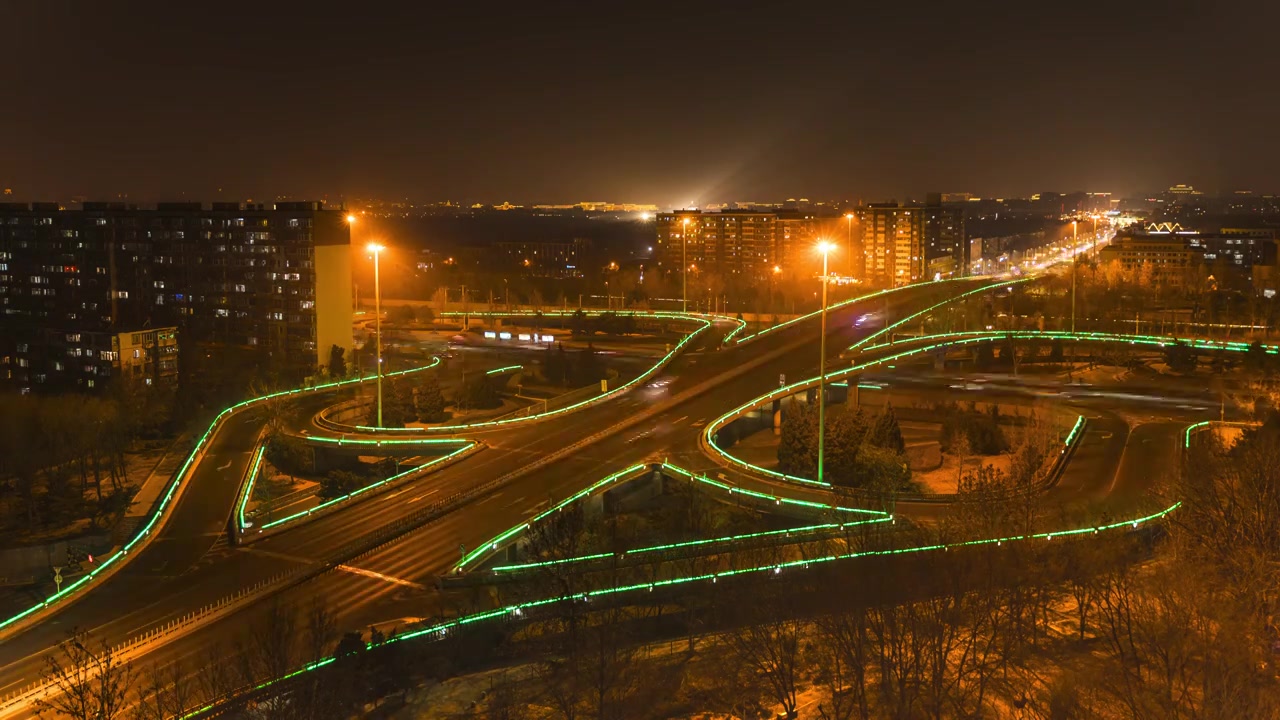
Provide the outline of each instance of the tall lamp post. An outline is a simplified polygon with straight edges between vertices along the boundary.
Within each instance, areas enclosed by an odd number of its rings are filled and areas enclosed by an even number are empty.
[[[852,222],[854,218],[854,213],[846,213],[845,218],[847,222],[847,235],[846,239],[847,251],[849,254],[849,276],[854,277],[857,269],[854,267],[855,257],[852,241]]]
[[[823,483],[824,467],[825,411],[825,360],[826,326],[828,272],[828,254],[837,247],[829,241],[823,240],[818,243],[817,249],[823,254],[822,282],[821,330],[820,345],[820,362],[818,394],[819,417],[818,432],[818,455],[817,480]]]
[[[367,250],[372,253],[374,262],[375,284],[375,321],[376,343],[376,381],[377,405],[376,424],[380,429],[383,425],[383,401],[382,378],[383,372],[380,301],[380,280],[379,263],[380,253],[386,248],[375,242],[368,245]]]
[[[690,218],[686,217],[681,221],[683,227],[681,236],[682,240],[682,269],[681,273],[682,279],[682,312],[687,313],[687,276],[689,269],[687,258],[687,237]]]
[[[1071,310],[1071,332],[1075,334],[1076,326],[1076,293],[1078,256],[1077,253],[1078,247],[1077,240],[1078,222],[1073,219],[1072,272],[1072,287]]]

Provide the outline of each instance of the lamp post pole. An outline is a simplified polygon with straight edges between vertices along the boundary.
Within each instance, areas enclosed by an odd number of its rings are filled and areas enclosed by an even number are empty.
[[[687,313],[687,276],[689,268],[687,258],[687,236],[690,219],[686,217],[682,221],[682,269],[681,273],[682,281],[682,312]]]
[[[822,303],[820,325],[821,329],[820,344],[820,361],[818,395],[819,420],[818,427],[818,455],[817,480],[823,483],[824,471],[825,410],[825,360],[826,326],[828,272],[828,255],[832,245],[825,241],[818,245],[823,255],[822,288]]]
[[[1078,256],[1077,255],[1077,233],[1078,225],[1077,221],[1073,220],[1072,270],[1071,316],[1071,332],[1075,334],[1076,326],[1076,293]]]
[[[847,221],[847,235],[846,240],[847,250],[849,254],[849,276],[854,278],[856,270],[854,266],[855,258],[852,242],[852,221],[854,217],[854,213],[846,213],[845,217]]]
[[[381,324],[380,297],[380,266],[379,259],[382,246],[377,244],[371,244],[369,248],[373,253],[375,277],[375,322],[376,344],[376,415],[377,425],[380,429],[383,425],[383,395],[382,382],[383,370]]]

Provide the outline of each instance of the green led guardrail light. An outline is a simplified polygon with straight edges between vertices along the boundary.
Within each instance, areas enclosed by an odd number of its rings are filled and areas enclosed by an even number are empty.
[[[875,338],[887,333],[935,310],[978,293],[997,289],[1029,281],[1034,278],[1026,277],[1015,280],[1000,282],[985,285],[939,302],[925,309],[910,315],[876,332],[861,339],[850,346],[847,350],[855,350]]]
[[[222,421],[235,412],[272,399],[314,393],[350,385],[374,381],[376,376],[344,379],[317,385],[272,393],[240,402],[222,410],[213,420],[197,442],[179,470],[168,483],[165,491],[146,520],[128,542],[120,549],[104,558],[99,565],[79,579],[47,598],[0,621],[0,631],[21,620],[70,596],[107,570],[115,566],[149,536],[161,518],[168,510],[178,490],[194,466],[196,459],[205,448]],[[441,362],[438,357],[433,357],[430,363],[421,367],[386,373],[382,377],[396,377],[424,371],[438,366]]]

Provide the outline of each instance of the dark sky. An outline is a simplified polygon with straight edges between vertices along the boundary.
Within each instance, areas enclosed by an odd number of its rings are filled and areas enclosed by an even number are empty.
[[[1184,181],[1211,191],[1280,191],[1280,56],[1275,41],[1280,9],[1275,2],[1005,2],[652,3],[611,0],[575,3],[319,2],[0,0],[0,184],[24,199],[102,198],[126,192],[133,200],[347,195],[519,203],[606,200],[676,205],[792,197],[899,199],[935,190],[1009,196],[1045,190],[1141,191]]]

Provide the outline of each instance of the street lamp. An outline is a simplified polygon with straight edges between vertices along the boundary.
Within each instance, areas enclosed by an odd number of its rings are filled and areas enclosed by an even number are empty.
[[[376,379],[377,405],[376,424],[380,429],[383,425],[383,404],[382,377],[383,373],[380,300],[380,282],[379,263],[380,253],[386,248],[375,242],[368,245],[366,249],[372,254],[374,262],[375,282],[375,321],[376,343]]]
[[[1071,309],[1071,332],[1074,333],[1076,329],[1076,298],[1077,272],[1078,258],[1077,254],[1078,246],[1078,221],[1073,219],[1072,270],[1072,286]]]
[[[825,400],[825,359],[826,325],[828,271],[828,254],[836,249],[835,244],[825,240],[820,240],[817,246],[818,251],[822,253],[823,260],[822,279],[822,292],[819,383],[818,390],[819,421],[818,426],[818,455],[817,480],[822,483],[824,472]]]
[[[686,217],[682,221],[683,228],[681,236],[682,242],[682,312],[687,313],[687,276],[689,268],[687,257],[687,237],[690,218]]]
[[[849,257],[849,276],[852,277],[855,275],[855,269],[853,265],[855,256],[852,243],[852,222],[854,218],[854,213],[846,213],[845,218],[847,222],[847,236],[846,240]]]

